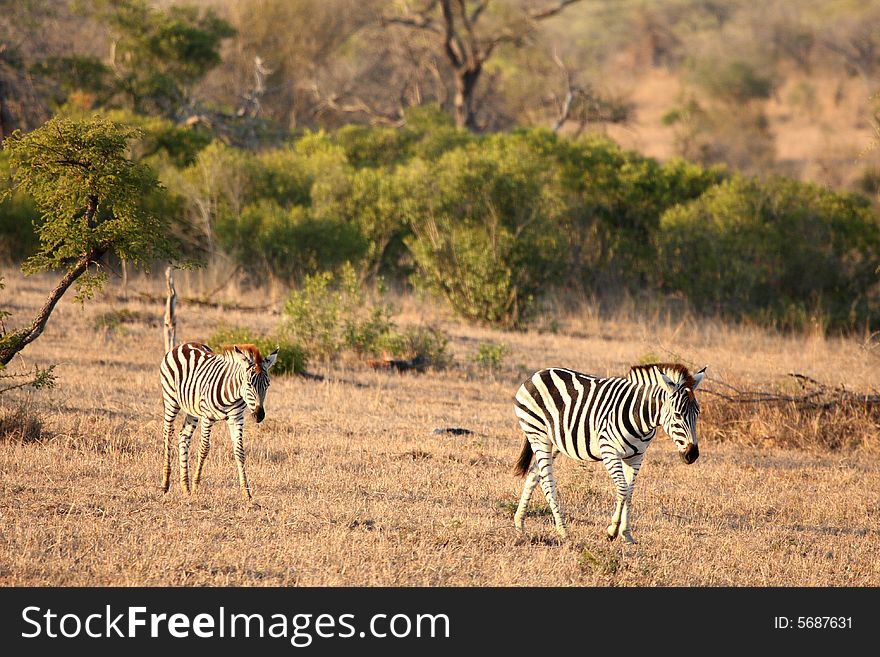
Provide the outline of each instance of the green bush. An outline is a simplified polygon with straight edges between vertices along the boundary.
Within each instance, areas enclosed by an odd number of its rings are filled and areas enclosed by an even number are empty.
[[[407,222],[407,214],[414,198],[419,197],[409,173],[416,167],[403,167],[392,171],[370,168],[360,169],[351,176],[348,195],[343,203],[341,211],[347,225],[358,231],[364,246],[360,269],[373,278],[381,273],[399,277],[402,272],[402,262],[405,258],[405,240],[410,234]]]
[[[350,349],[361,355],[379,353],[378,340],[391,329],[391,306],[381,303],[370,309],[366,307],[366,296],[359,283],[353,267],[346,262],[337,276],[328,271],[306,276],[301,289],[292,291],[284,308],[283,332],[303,345],[310,357],[329,360],[345,350]]]
[[[383,352],[395,357],[408,360],[438,370],[446,369],[452,366],[454,360],[452,354],[448,351],[449,338],[442,330],[432,327],[410,327],[400,331],[393,328],[380,338],[377,345]]]
[[[153,319],[149,314],[124,308],[117,310],[113,310],[100,313],[93,319],[92,326],[94,330],[116,335],[126,335],[126,331],[125,324],[137,324],[147,322]]]
[[[293,205],[311,206],[311,189],[315,173],[308,165],[307,158],[294,147],[283,147],[265,151],[256,155],[250,167],[250,178],[252,185],[249,196],[254,200],[271,200],[283,207],[289,207]]]
[[[411,204],[407,214],[413,235],[407,242],[418,267],[417,283],[445,298],[456,312],[466,319],[507,328],[521,327],[528,319],[537,296],[561,269],[566,245],[558,223],[563,210],[558,172],[542,154],[530,147],[528,133],[519,135],[492,135],[446,153],[431,168],[420,198]]]
[[[40,213],[31,197],[19,191],[11,191],[12,183],[8,152],[0,150],[0,258],[7,259],[21,260],[35,253],[39,245],[39,240],[33,222],[40,217]]]
[[[341,267],[344,262],[357,261],[362,257],[366,248],[360,233],[355,226],[335,217],[315,217],[307,207],[293,206],[287,209],[270,200],[262,200],[244,207],[239,216],[226,211],[219,215],[216,225],[217,242],[243,270],[259,278],[274,277],[289,283],[300,281],[306,276]]]
[[[437,370],[451,366],[452,358],[448,351],[448,336],[438,329],[423,327],[398,330],[392,319],[393,307],[384,301],[381,286],[377,292],[378,299],[371,304],[357,279],[353,267],[345,265],[336,276],[328,272],[307,276],[301,289],[292,292],[285,306],[281,333],[289,336],[303,344],[309,355],[326,361],[338,357],[341,353],[349,351],[360,357],[386,355],[418,361]]]
[[[477,352],[473,357],[474,362],[479,366],[490,371],[494,371],[500,368],[504,360],[509,353],[509,349],[506,344],[498,343],[480,343]]]
[[[348,162],[356,168],[371,167],[384,167],[396,164],[408,158],[407,145],[414,139],[414,135],[409,131],[403,131],[386,127],[372,127],[353,125],[349,125],[341,128],[333,133],[333,140],[343,148]]]
[[[277,359],[271,370],[272,375],[297,374],[305,373],[308,362],[308,354],[301,346],[282,337],[276,336],[266,337],[252,333],[249,329],[238,327],[221,327],[211,335],[208,341],[208,346],[215,351],[219,352],[225,346],[236,344],[255,344],[263,357],[278,348],[278,354]]]
[[[807,323],[825,322],[834,328],[853,328],[880,319],[880,296],[876,273],[880,258],[880,227],[867,200],[856,195],[837,193],[812,185],[776,177],[766,181],[737,177],[709,190],[694,202],[672,208],[663,215],[658,237],[663,287],[669,292],[682,292],[695,308],[728,316],[746,317],[788,328],[803,329]]]

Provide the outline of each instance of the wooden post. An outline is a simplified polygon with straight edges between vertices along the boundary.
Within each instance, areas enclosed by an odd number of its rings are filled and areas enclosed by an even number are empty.
[[[173,267],[169,266],[166,269],[166,279],[168,291],[164,323],[164,335],[165,349],[166,353],[175,347],[176,341],[176,292],[173,279]]]
[[[121,259],[122,275],[122,296],[124,301],[128,302],[128,275],[127,260],[124,258]]]

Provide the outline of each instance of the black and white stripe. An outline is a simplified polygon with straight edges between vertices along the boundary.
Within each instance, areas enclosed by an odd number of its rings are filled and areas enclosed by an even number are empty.
[[[196,343],[184,343],[170,350],[165,356],[160,367],[164,409],[164,443],[163,492],[169,491],[174,421],[181,409],[185,414],[184,426],[179,435],[178,444],[181,490],[190,493],[188,465],[190,443],[197,424],[201,419],[200,446],[193,481],[193,489],[198,487],[203,467],[209,451],[211,430],[215,421],[224,420],[228,423],[237,465],[240,488],[247,496],[251,496],[244,468],[243,430],[245,410],[250,410],[256,421],[261,422],[265,418],[264,402],[269,383],[268,371],[277,359],[277,350],[264,359],[253,345],[235,345],[219,354],[214,353],[207,345]]]
[[[579,461],[602,461],[613,480],[617,494],[617,505],[607,532],[610,541],[620,533],[626,542],[635,542],[629,528],[629,511],[634,484],[646,450],[658,426],[662,426],[675,443],[683,460],[690,465],[699,457],[696,430],[699,405],[693,393],[704,378],[705,367],[692,376],[684,366],[676,364],[654,364],[633,367],[625,378],[602,378],[562,368],[545,369],[537,372],[520,386],[515,396],[515,411],[526,438],[516,469],[518,474],[527,476],[514,521],[522,531],[527,504],[539,480],[553,515],[557,530],[564,539],[567,533],[556,498],[556,484],[553,472],[553,461],[559,452]]]

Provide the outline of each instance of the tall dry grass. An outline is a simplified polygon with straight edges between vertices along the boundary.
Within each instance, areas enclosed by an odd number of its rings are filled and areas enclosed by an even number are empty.
[[[624,308],[610,318],[565,300],[536,325],[556,330],[506,333],[460,324],[443,309],[418,298],[399,298],[399,323],[438,325],[450,334],[457,368],[414,375],[377,372],[350,362],[322,370],[324,381],[276,377],[268,393],[266,422],[244,426],[248,474],[254,488],[255,503],[241,501],[226,427],[216,427],[202,492],[190,498],[159,492],[162,454],[158,364],[162,354],[161,303],[143,300],[135,291],[161,292],[161,280],[133,280],[127,302],[112,284],[103,297],[82,307],[68,299],[61,302],[44,335],[24,352],[21,366],[57,364],[58,386],[50,391],[8,393],[0,398],[2,417],[31,413],[41,424],[40,440],[0,438],[0,585],[580,585],[742,585],[879,586],[880,480],[876,416],[851,411],[837,416],[800,416],[784,408],[756,409],[729,406],[707,392],[722,382],[736,387],[784,390],[791,371],[854,390],[876,389],[875,363],[858,339],[787,336],[752,328]],[[561,503],[572,538],[560,545],[542,501],[535,497],[523,537],[513,528],[512,513],[523,482],[510,474],[521,442],[511,404],[518,383],[534,369],[558,364],[597,374],[618,374],[650,355],[709,367],[701,423],[701,457],[692,467],[681,464],[669,440],[661,434],[649,450],[636,487],[633,526],[639,545],[608,544],[602,534],[614,505],[611,481],[601,465],[556,461]],[[264,313],[196,306],[184,299],[205,293],[213,283],[185,273],[178,277],[180,339],[205,340],[221,322],[269,331],[279,319],[270,295],[223,289],[218,295],[251,305],[271,305]],[[52,279],[24,278],[8,270],[3,305],[21,322],[38,307]],[[483,343],[506,344],[509,356],[490,372],[472,361]],[[126,307],[136,319],[114,329],[93,327],[100,314]],[[463,426],[475,433],[461,436],[433,434],[433,428]]]

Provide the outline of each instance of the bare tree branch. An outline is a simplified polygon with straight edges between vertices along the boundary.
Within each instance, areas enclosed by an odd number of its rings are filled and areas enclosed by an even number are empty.
[[[558,4],[541,10],[537,10],[529,13],[529,17],[534,20],[541,20],[555,15],[561,12],[565,8],[580,1],[581,0],[561,0]]]
[[[382,16],[383,24],[396,23],[412,28],[431,31],[440,35],[440,45],[452,71],[455,84],[455,95],[453,101],[456,123],[460,127],[477,129],[476,107],[474,99],[476,86],[486,61],[491,57],[498,46],[507,43],[519,46],[524,43],[533,28],[532,23],[559,14],[563,9],[581,0],[560,0],[554,5],[542,9],[520,12],[524,22],[515,29],[509,25],[483,35],[478,34],[477,24],[490,4],[490,0],[480,0],[469,12],[467,0],[432,0],[422,10],[414,11],[405,6],[403,16]],[[439,16],[430,16],[439,6]]]
[[[720,385],[731,392],[725,393],[709,388],[701,391],[734,403],[745,404],[792,404],[800,410],[826,410],[841,406],[861,406],[867,409],[880,407],[880,395],[850,392],[842,386],[832,388],[808,376],[798,373],[789,373],[800,385],[805,394],[799,395],[790,395],[759,390],[745,391],[723,382],[713,381],[713,385]]]
[[[349,103],[339,103],[339,94],[333,94],[326,96],[322,96],[316,84],[311,88],[318,102],[314,111],[316,115],[328,110],[343,113],[361,113],[369,117],[370,125],[384,125],[394,127],[401,127],[406,123],[401,109],[394,115],[381,112],[372,107],[355,95]]]

